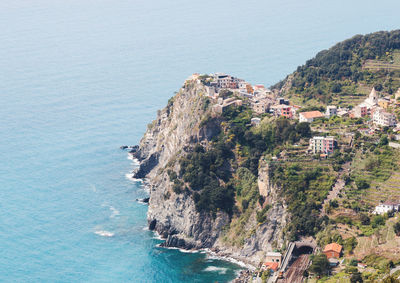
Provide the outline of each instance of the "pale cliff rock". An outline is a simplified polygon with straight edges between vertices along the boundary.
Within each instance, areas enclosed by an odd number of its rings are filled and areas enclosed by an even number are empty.
[[[261,162],[258,183],[260,187],[260,192],[267,197],[267,203],[272,206],[267,215],[267,221],[263,224],[258,226],[254,212],[246,228],[255,231],[250,237],[245,239],[243,247],[234,247],[221,240],[224,230],[229,227],[230,216],[224,212],[219,212],[214,216],[204,212],[200,213],[196,211],[195,204],[189,193],[175,194],[172,189],[173,184],[169,179],[167,168],[179,172],[179,158],[185,154],[185,150],[197,143],[202,143],[206,148],[211,139],[220,133],[219,119],[208,119],[206,123],[202,123],[205,117],[211,117],[210,102],[205,96],[206,90],[204,85],[196,81],[186,81],[184,86],[168,104],[163,110],[159,111],[157,117],[148,128],[140,143],[139,149],[132,154],[140,160],[141,165],[136,174],[136,178],[145,178],[149,179],[150,193],[148,216],[149,228],[158,232],[166,241],[163,245],[189,249],[209,248],[255,265],[259,263],[266,251],[272,250],[272,244],[279,248],[283,242],[282,232],[287,216],[284,204],[279,202],[277,188],[270,184],[268,166]]]
[[[266,222],[258,226],[256,219],[256,211],[254,211],[249,222],[247,224],[245,228],[247,230],[256,230],[249,238],[245,239],[244,245],[240,248],[227,245],[220,240],[217,241],[216,245],[220,250],[229,255],[243,260],[255,265],[262,261],[266,253],[267,252],[283,246],[284,242],[284,238],[283,231],[288,217],[285,204],[280,200],[279,193],[279,188],[270,182],[270,168],[268,163],[261,158],[259,169],[258,183],[260,194],[265,197],[265,205],[271,205],[271,208],[268,210]]]

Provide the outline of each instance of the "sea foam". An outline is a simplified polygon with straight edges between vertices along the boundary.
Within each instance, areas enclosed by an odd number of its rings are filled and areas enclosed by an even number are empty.
[[[95,231],[94,233],[100,236],[105,237],[112,237],[115,235],[113,234],[115,233],[104,230],[98,230],[100,231]]]
[[[209,272],[218,272],[220,274],[226,274],[226,273],[228,269],[223,267],[209,266],[208,267],[204,269],[204,271]]]
[[[116,216],[120,215],[120,212],[112,206],[109,207],[112,213],[111,212],[110,218],[114,218]]]

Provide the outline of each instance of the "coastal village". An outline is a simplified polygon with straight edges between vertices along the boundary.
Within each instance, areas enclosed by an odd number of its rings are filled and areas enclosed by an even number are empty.
[[[313,109],[294,104],[288,99],[281,97],[278,90],[272,91],[261,84],[252,85],[244,80],[225,74],[217,73],[208,75],[193,74],[188,80],[204,85],[206,89],[206,95],[212,103],[212,111],[220,115],[232,107],[239,107],[245,104],[251,107],[254,116],[251,120],[251,126],[255,127],[259,126],[263,118],[270,117],[298,120],[299,123],[310,123],[312,133],[317,133],[301,144],[295,145],[299,148],[295,150],[296,157],[313,158],[322,163],[324,159],[328,159],[338,151],[347,151],[355,146],[355,133],[370,137],[389,130],[391,134],[387,142],[387,146],[400,150],[400,125],[397,118],[400,108],[400,89],[393,95],[380,95],[375,88],[371,89],[370,94],[360,103],[351,107],[342,107],[338,105],[329,105],[324,109]],[[328,243],[324,246],[317,246],[312,240],[309,244],[306,240],[292,243],[284,253],[272,250],[265,254],[264,260],[255,272],[242,275],[251,278],[252,282],[303,282],[304,273],[312,282],[315,275],[307,271],[311,263],[310,258],[301,253],[310,254],[323,253],[328,260],[333,274],[338,274],[349,266],[349,259],[353,268],[361,272],[369,269],[367,265],[348,256],[344,256],[344,247],[340,244],[333,241]],[[382,216],[398,212],[400,207],[400,198],[394,199],[390,196],[380,195],[385,199],[381,199],[379,204],[371,208],[370,214]],[[340,194],[340,190],[344,188],[344,182],[337,187],[338,181],[324,203],[322,214],[335,202],[334,197]],[[290,154],[286,152],[282,152],[272,157],[272,161],[279,162],[284,162],[290,158]],[[338,118],[341,122],[348,121],[344,127],[335,123]]]
[[[195,80],[199,83],[205,83],[207,90],[207,95],[213,102],[213,111],[216,113],[222,113],[231,106],[241,106],[245,100],[248,102],[257,117],[252,118],[251,123],[256,126],[260,124],[263,115],[270,115],[276,117],[282,117],[309,123],[324,119],[330,119],[333,117],[348,117],[354,119],[361,118],[363,127],[357,129],[365,135],[372,135],[384,127],[390,127],[394,134],[395,141],[400,141],[400,123],[396,120],[395,110],[400,110],[400,89],[392,96],[380,97],[374,87],[367,98],[361,103],[353,108],[342,108],[335,105],[328,105],[323,113],[317,110],[311,111],[303,111],[302,106],[293,104],[289,100],[279,96],[277,91],[272,91],[261,84],[252,85],[244,80],[225,74],[217,73],[217,74],[202,76],[196,73],[191,76],[188,80]],[[330,136],[314,136],[309,142],[309,152],[315,154],[319,153],[325,157],[333,152],[337,148],[338,144],[337,138]],[[400,147],[396,142],[393,142],[388,145],[399,149]]]

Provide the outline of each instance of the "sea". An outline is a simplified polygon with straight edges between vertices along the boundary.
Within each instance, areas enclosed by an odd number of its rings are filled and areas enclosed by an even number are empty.
[[[400,0],[303,0],[213,0],[194,1],[180,0],[165,1],[157,0],[0,0],[0,282],[230,282],[243,267],[235,263],[203,253],[191,253],[157,247],[161,241],[147,227],[146,215],[147,206],[135,200],[148,196],[144,187],[126,175],[137,166],[119,146],[138,144],[149,123],[192,73],[225,72],[258,84],[270,85],[279,81],[321,50],[354,35],[400,28]]]

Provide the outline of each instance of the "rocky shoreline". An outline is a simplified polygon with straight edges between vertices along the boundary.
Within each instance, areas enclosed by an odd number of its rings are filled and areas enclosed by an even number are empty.
[[[148,228],[156,234],[159,239],[165,241],[159,244],[160,247],[168,249],[178,249],[184,252],[205,252],[209,255],[238,265],[243,268],[238,275],[232,282],[238,283],[249,282],[253,272],[257,267],[251,263],[235,257],[231,254],[218,249],[219,248],[201,248],[175,236],[174,238],[174,233],[168,230],[162,230],[156,229],[156,221],[154,218],[152,221],[148,221]],[[138,179],[136,174],[140,171],[141,163],[136,154],[140,146],[121,146],[120,149],[128,151],[128,155],[134,160],[137,160],[139,166],[132,171],[132,179]],[[143,184],[149,191],[152,186],[150,179],[142,179]],[[135,200],[141,203],[148,204],[150,200],[150,197]]]

